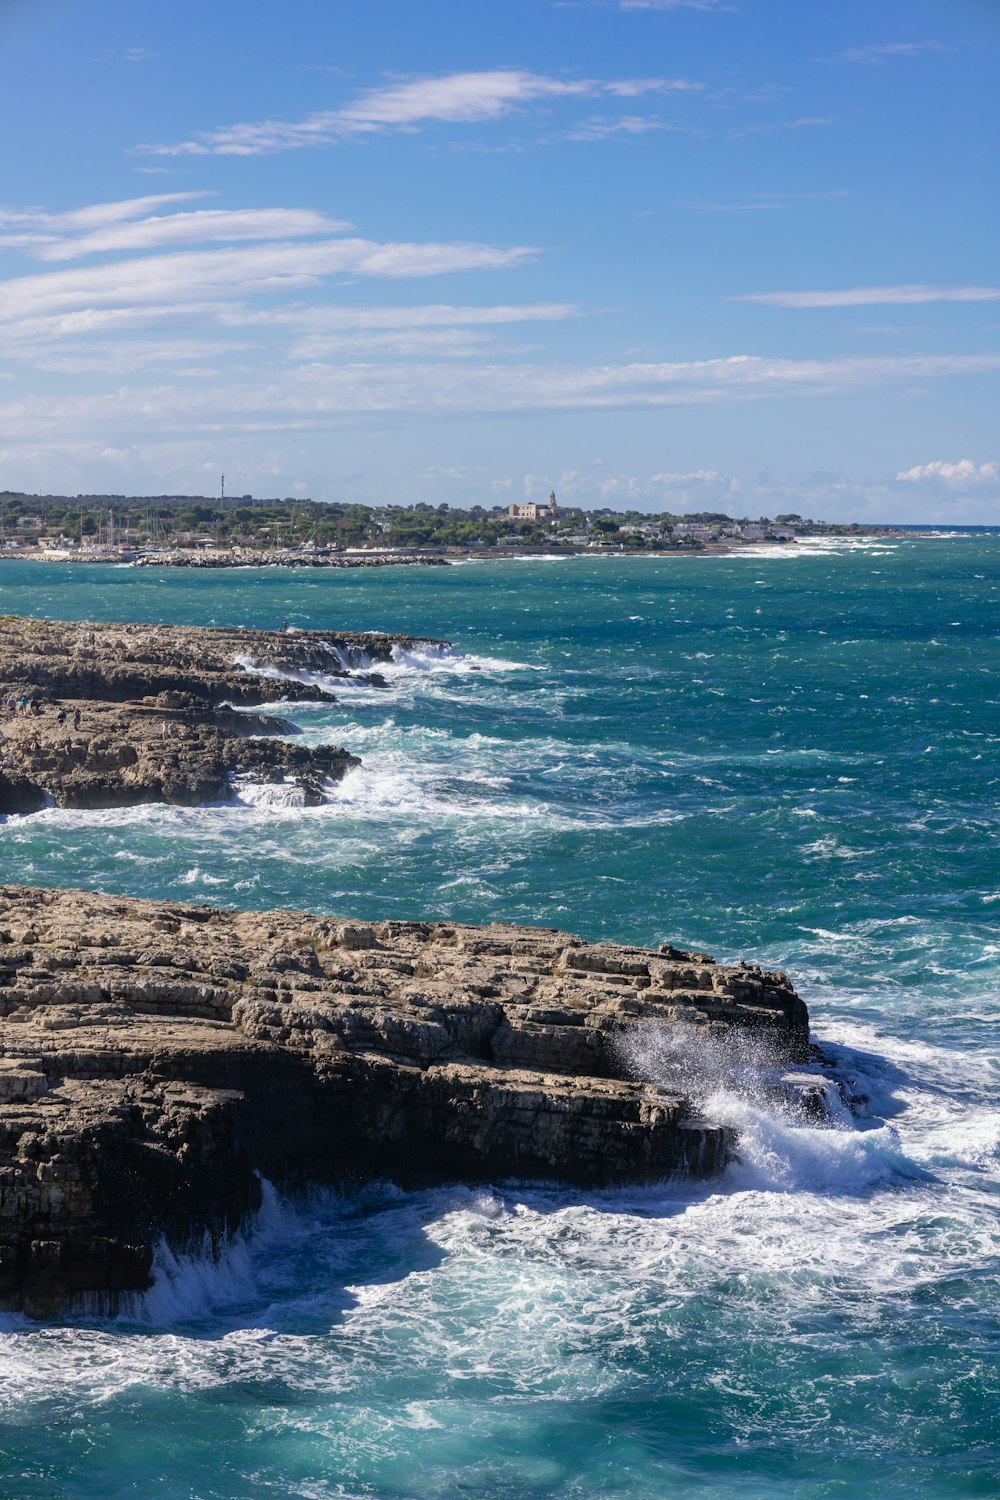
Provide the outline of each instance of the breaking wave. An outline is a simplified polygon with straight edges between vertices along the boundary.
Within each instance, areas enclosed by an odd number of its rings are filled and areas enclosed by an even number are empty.
[[[491,656],[463,653],[444,643],[405,647],[397,643],[392,646],[390,661],[377,660],[359,648],[313,640],[303,635],[311,650],[329,654],[340,670],[355,674],[376,673],[392,685],[401,685],[431,675],[460,678],[473,673],[497,674],[537,671],[542,669],[533,664]],[[362,682],[308,668],[291,669],[258,662],[247,654],[234,657],[234,665],[267,680],[297,682],[314,686],[333,697],[369,686]]]

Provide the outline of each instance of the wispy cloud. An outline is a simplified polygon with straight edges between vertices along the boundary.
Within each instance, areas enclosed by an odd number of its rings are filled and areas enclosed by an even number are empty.
[[[575,304],[504,305],[476,307],[462,307],[436,304],[410,307],[320,308],[281,309],[261,316],[270,323],[299,330],[301,335],[288,349],[289,358],[313,360],[348,354],[391,354],[408,357],[423,356],[467,357],[487,351],[487,336],[499,328],[522,324],[554,322],[581,315]]]
[[[630,115],[616,118],[597,116],[582,122],[567,132],[567,139],[575,141],[595,141],[607,139],[621,134],[634,135],[674,128],[654,117]]]
[[[932,461],[897,473],[896,480],[914,484],[942,484],[949,489],[962,490],[986,484],[996,484],[1000,479],[1000,465],[994,461],[978,465],[968,458],[957,461]]]
[[[18,278],[0,283],[0,323],[61,313],[160,304],[191,304],[210,299],[229,299],[301,289],[336,275],[407,278],[474,270],[503,269],[521,264],[535,252],[526,247],[505,248],[471,243],[384,243],[354,238],[174,253]]]
[[[617,97],[633,98],[651,92],[663,92],[682,93],[703,91],[705,85],[696,81],[684,79],[638,79],[613,82],[603,85],[604,92]]]
[[[732,129],[728,134],[731,139],[739,139],[747,136],[764,135],[780,131],[806,129],[831,126],[833,122],[832,118],[820,116],[805,116],[787,120],[781,120],[768,123],[751,124]]]
[[[208,326],[227,331],[231,356],[261,359],[259,340],[268,339],[268,363],[365,356],[431,358],[525,352],[525,346],[499,345],[494,335],[503,325],[540,324],[580,315],[579,307],[564,303],[347,307],[323,304],[323,289],[331,279],[416,278],[460,271],[504,270],[519,265],[536,252],[528,249],[461,243],[389,243],[335,236],[351,226],[311,210],[262,208],[250,210],[197,209],[151,216],[145,210],[174,204],[191,194],[166,194],[95,205],[60,213],[41,208],[0,209],[0,241],[36,259],[62,262],[115,251],[113,262],[48,271],[0,282],[0,352],[20,365],[64,373],[111,372],[184,361],[194,366],[226,346],[208,344],[203,335]],[[160,347],[140,337],[155,329]],[[304,290],[321,293],[302,300]]]
[[[749,294],[728,299],[793,309],[826,308],[884,305],[913,305],[940,302],[987,302],[1000,301],[1000,288],[983,286],[937,286],[916,284],[885,287],[867,287],[839,290],[805,291],[785,291]]]
[[[204,361],[225,362],[231,368],[233,355],[232,347],[222,339],[173,338],[169,340],[155,338],[146,340],[108,341],[91,340],[78,349],[62,344],[37,350],[32,362],[36,370],[65,375],[88,374],[132,378],[141,370],[161,370],[166,366],[179,366],[170,373],[175,378],[214,378],[219,370],[206,367]]]
[[[112,391],[60,396],[24,395],[0,405],[0,423],[26,437],[59,429],[70,437],[82,431],[171,431],[247,431],[308,430],[364,415],[510,414],[520,412],[613,410],[716,405],[789,396],[814,396],[946,378],[1000,373],[999,354],[797,361],[744,356],[679,363],[604,365],[402,363],[312,363],[285,370],[271,382],[228,380],[216,385],[119,386]]]
[[[399,82],[365,92],[340,109],[315,112],[298,121],[270,120],[240,123],[199,133],[181,143],[139,146],[138,151],[163,156],[239,155],[251,156],[324,145],[390,131],[413,131],[432,123],[474,123],[495,121],[538,102],[604,96],[630,98],[656,91],[697,92],[702,86],[687,79],[632,79],[607,81],[551,77],[517,69],[493,69]]]
[[[381,330],[367,329],[338,332],[310,332],[289,345],[287,353],[290,360],[315,361],[333,359],[364,359],[387,356],[409,359],[468,359],[474,356],[489,357],[511,352],[509,348],[499,347],[482,329],[458,326],[446,327],[421,327],[406,326]],[[523,343],[514,352],[525,352]]]
[[[741,213],[767,211],[774,211],[787,205],[772,201],[760,201],[758,202],[726,203],[716,203],[694,202],[681,205],[682,207],[699,212],[726,213]]]
[[[685,10],[718,13],[732,13],[739,7],[730,0],[551,0],[554,9],[596,9],[623,12],[665,12]]]
[[[893,58],[907,58],[929,53],[939,53],[952,50],[943,43],[936,41],[924,41],[920,42],[897,42],[869,44],[857,47],[848,48],[838,55],[839,60],[860,63],[880,63]]]
[[[34,229],[52,232],[81,232],[135,219],[165,205],[212,196],[208,191],[188,191],[163,194],[153,194],[129,199],[98,203],[63,212],[55,212],[35,207],[17,208],[0,205],[0,228],[23,228],[26,232]]]
[[[545,304],[474,306],[429,305],[348,307],[322,306],[301,302],[264,308],[240,301],[190,301],[180,297],[177,301],[46,313],[0,322],[0,352],[20,362],[53,369],[54,350],[64,350],[70,359],[73,344],[86,344],[111,368],[113,347],[127,366],[130,350],[144,347],[134,334],[156,329],[161,349],[169,352],[179,340],[178,331],[213,326],[252,338],[273,331],[287,335],[291,342],[268,358],[319,358],[337,352],[396,348],[396,352],[416,353],[419,337],[425,336],[426,352],[432,352],[433,335],[443,331],[449,338],[438,342],[438,352],[445,352],[448,341],[461,353],[478,339],[481,352],[483,331],[521,324],[545,324],[583,315],[575,304]]]
[[[532,247],[460,242],[381,242],[342,231],[339,222],[310,210],[267,208],[229,210],[188,202],[194,195],[173,192],[63,211],[12,207],[0,210],[0,233],[46,265],[0,283],[0,351],[19,372],[0,417],[19,443],[70,446],[100,437],[102,447],[226,433],[319,432],[339,422],[504,416],[521,413],[638,411],[824,396],[889,387],[924,392],[940,381],[1000,375],[1000,354],[906,355],[815,360],[766,358],[755,354],[672,362],[625,353],[602,362],[584,356],[559,362],[549,350],[553,327],[586,311],[570,301],[515,302],[508,278],[477,307],[467,291],[386,289],[385,283],[463,272],[512,272],[538,254]],[[662,490],[713,495],[721,482],[710,469],[652,476]],[[803,298],[876,300],[915,288],[866,289],[849,293],[763,293],[759,299]],[[916,288],[925,295],[1000,299],[993,288]],[[30,380],[30,366],[75,379],[67,392]]]
[[[261,316],[325,329],[358,330],[443,327],[465,325],[499,325],[531,321],[557,321],[578,316],[582,313],[578,305],[569,303],[480,306],[459,306],[444,304],[409,306],[394,306],[295,308],[262,314]]]
[[[108,49],[98,61],[123,61],[131,63],[139,63],[149,61],[156,57],[156,53],[144,47],[131,47],[120,49]]]
[[[198,210],[113,223],[82,234],[50,233],[36,229],[0,236],[0,244],[26,249],[37,258],[46,261],[64,261],[98,253],[151,250],[173,245],[289,239],[343,232],[352,227],[348,222],[334,220],[317,211],[277,209],[251,210]]]
[[[710,12],[731,12],[738,8],[726,0],[611,0],[616,9],[623,11],[668,11],[686,9]]]
[[[712,469],[634,474],[609,471],[598,461],[590,468],[564,470],[555,481],[556,491],[562,501],[587,507],[597,506],[680,511],[709,508],[718,509],[733,505],[740,489],[739,481]],[[551,480],[526,474],[520,488],[527,498],[542,498],[551,487]]]

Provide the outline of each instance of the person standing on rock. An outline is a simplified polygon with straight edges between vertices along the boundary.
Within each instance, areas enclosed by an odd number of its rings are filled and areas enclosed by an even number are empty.
[[[79,731],[81,724],[81,713],[79,707],[74,709],[73,720],[73,724],[74,730]]]

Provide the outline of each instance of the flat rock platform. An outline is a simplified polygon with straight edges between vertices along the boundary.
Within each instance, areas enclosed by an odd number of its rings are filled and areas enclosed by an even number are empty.
[[[379,665],[392,661],[394,650],[426,647],[446,650],[446,643],[403,635],[328,631],[298,632],[54,621],[0,615],[0,814],[29,814],[50,805],[72,808],[107,808],[159,802],[190,806],[233,799],[237,780],[294,785],[307,806],[324,802],[327,788],[360,762],[341,747],[290,744],[296,727],[281,718],[245,711],[275,700],[333,702],[331,681],[357,679],[380,686]]]
[[[402,1181],[546,1178],[589,1186],[720,1172],[734,1152],[731,1131],[703,1117],[683,1089],[636,1075],[622,1043],[640,1027],[684,1026],[693,1041],[747,1035],[787,1067],[808,1058],[808,1012],[784,975],[665,946],[655,951],[594,942],[550,929],[396,921],[352,922],[292,912],[240,912],[71,891],[0,885],[0,1305],[48,1316],[86,1292],[112,1302],[121,1292],[148,1286],[155,1244],[161,1236],[179,1247],[235,1229],[260,1204],[260,1174],[283,1188],[388,1177]]]

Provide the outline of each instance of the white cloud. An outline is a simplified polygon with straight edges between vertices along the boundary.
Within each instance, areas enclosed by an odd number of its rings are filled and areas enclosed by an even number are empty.
[[[270,381],[228,379],[220,386],[120,387],[112,391],[70,396],[23,395],[0,406],[0,424],[25,435],[99,430],[111,436],[116,423],[121,429],[210,431],[307,430],[363,415],[414,414],[429,416],[615,410],[714,405],[794,395],[827,395],[945,377],[1000,374],[1000,355],[868,358],[815,361],[773,360],[745,356],[679,363],[582,366],[493,362],[459,366],[449,363],[382,364],[373,362],[316,363],[283,369]]]
[[[519,340],[548,338],[547,327],[584,315],[573,303],[492,301],[478,306],[456,300],[365,304],[364,281],[517,268],[536,253],[529,248],[457,243],[400,243],[330,235],[334,222],[320,214],[292,209],[175,208],[188,194],[164,194],[56,213],[39,208],[2,210],[5,229],[31,253],[59,259],[119,251],[112,263],[52,265],[0,283],[0,344],[18,378],[3,391],[0,425],[17,447],[82,452],[88,443],[129,452],[134,445],[242,441],[256,433],[292,448],[294,435],[354,424],[426,426],[468,416],[541,415],[566,412],[636,411],[827,395],[892,386],[918,389],[942,379],[1000,374],[1000,353],[777,360],[751,355],[670,362],[625,358],[603,362],[559,362]],[[678,465],[642,476],[598,474],[591,487],[597,503],[632,503],[642,493],[673,509],[724,509],[730,481],[714,470]],[[953,471],[926,465],[925,488],[919,491],[915,471],[905,471],[893,492],[929,505],[935,494],[965,490],[978,504],[994,466],[963,460]],[[66,388],[24,378],[30,363],[68,379]],[[407,300],[404,287],[371,293],[368,297]],[[203,248],[166,249],[191,242]]]
[[[468,327],[405,327],[379,330],[369,329],[335,332],[311,332],[290,344],[287,352],[290,359],[314,361],[335,358],[351,357],[356,359],[388,354],[403,358],[464,358],[498,352],[496,346],[482,330]]]
[[[121,61],[136,63],[150,61],[156,57],[156,53],[143,47],[131,47],[122,49],[110,49],[104,53],[102,58],[97,60],[108,62]]]
[[[693,485],[716,485],[722,481],[722,476],[717,470],[706,470],[702,469],[685,473],[667,472],[656,473],[650,476],[649,483],[668,487],[689,487]]]
[[[910,57],[930,52],[944,52],[949,50],[944,44],[934,41],[922,42],[898,42],[869,44],[857,47],[848,48],[839,55],[841,60],[852,62],[879,63],[891,58]]]
[[[941,286],[910,284],[884,287],[867,287],[827,291],[784,291],[743,295],[728,300],[748,302],[787,308],[831,308],[880,305],[913,305],[940,302],[985,302],[1000,301],[1000,288],[984,286]]]
[[[614,119],[603,117],[595,117],[583,122],[567,133],[568,139],[575,141],[592,141],[601,140],[623,134],[634,135],[668,128],[660,121],[653,117],[635,116],[625,116]]]
[[[534,253],[526,247],[505,248],[465,243],[381,243],[355,238],[293,244],[260,245],[245,248],[182,252],[23,277],[0,283],[0,323],[109,307],[195,303],[210,299],[274,293],[318,284],[334,274],[406,278],[470,270],[503,269],[521,264]]]
[[[457,306],[436,304],[407,307],[399,306],[376,306],[360,308],[333,307],[329,308],[292,310],[275,315],[285,321],[292,319],[307,322],[308,326],[332,329],[379,329],[440,327],[445,326],[508,324],[529,321],[556,321],[580,315],[580,308],[575,304],[554,303],[540,304],[484,306]]]
[[[729,12],[736,10],[737,6],[727,3],[727,0],[617,0],[617,9],[624,11],[637,11],[641,10],[668,11],[682,9],[690,9],[702,11]]]
[[[412,131],[430,123],[472,123],[496,120],[539,101],[601,96],[632,97],[658,90],[683,91],[699,90],[702,85],[683,79],[592,80],[549,77],[518,69],[494,69],[406,81],[367,91],[340,109],[315,112],[298,121],[268,120],[235,124],[204,132],[180,143],[142,146],[137,150],[163,156],[206,155],[257,155],[332,143],[390,130]]]
[[[352,227],[347,221],[335,221],[319,211],[276,209],[252,210],[198,210],[119,223],[73,237],[33,237],[25,242],[15,235],[0,243],[23,244],[40,259],[50,261],[71,260],[85,255],[117,251],[142,251],[171,245],[262,240],[289,239],[342,232]]]
[[[236,321],[226,316],[233,310],[226,304],[218,302],[180,302],[132,307],[86,308],[76,311],[43,315],[0,323],[0,336],[10,346],[4,351],[30,358],[33,345],[63,339],[85,338],[92,335],[112,335],[193,318],[222,323]],[[244,321],[252,321],[249,311]]]
[[[169,193],[59,213],[37,208],[0,210],[12,233],[0,238],[38,258],[65,260],[110,250],[145,251],[175,243],[227,240],[230,248],[175,252],[93,267],[54,271],[0,282],[0,341],[9,357],[50,370],[127,368],[128,348],[134,349],[136,365],[149,364],[152,356],[135,341],[113,349],[107,338],[172,323],[186,325],[185,337],[211,323],[233,329],[269,326],[294,332],[300,341],[284,353],[298,359],[363,350],[429,355],[473,352],[482,340],[453,331],[463,326],[555,321],[580,313],[575,306],[557,303],[460,307],[437,304],[413,307],[318,307],[306,302],[252,308],[244,299],[320,285],[328,276],[420,276],[444,271],[504,268],[521,263],[532,251],[469,245],[381,245],[357,239],[329,239],[330,231],[350,227],[314,211],[293,209],[199,210],[139,218],[146,209],[187,197]],[[97,338],[89,354],[56,346]],[[270,239],[281,243],[243,248],[231,242]],[[435,329],[453,332],[420,339],[418,331]],[[301,237],[321,235],[325,238],[304,243]]]
[[[685,473],[663,472],[639,475],[608,472],[602,468],[565,470],[555,483],[556,492],[563,502],[592,508],[606,506],[614,509],[667,510],[680,514],[690,510],[723,510],[735,504],[740,485],[736,479],[726,477],[716,470],[701,469]],[[525,476],[523,488],[526,498],[547,494],[552,485],[533,476]]]
[[[612,96],[629,98],[637,97],[652,91],[667,92],[701,92],[705,89],[702,83],[685,79],[639,79],[606,83],[603,90]]]
[[[955,462],[933,461],[897,473],[896,480],[917,484],[937,483],[954,490],[963,490],[985,484],[996,484],[1000,479],[1000,466],[995,461],[976,465],[972,460],[964,459]]]
[[[303,336],[289,347],[291,358],[317,360],[336,355],[390,353],[400,356],[468,356],[486,351],[487,329],[523,323],[560,321],[580,314],[578,308],[569,304],[544,304],[535,306],[457,307],[442,305],[399,307],[292,309],[263,315],[266,320],[301,329]]]
[[[134,219],[164,205],[211,196],[207,191],[188,191],[164,194],[146,195],[136,198],[100,203],[61,213],[56,213],[38,208],[15,208],[0,205],[0,228],[10,227],[55,232],[92,230],[111,224]]]
[[[496,70],[459,73],[410,81],[367,91],[354,102],[335,112],[338,120],[364,129],[381,126],[405,127],[430,121],[451,122],[472,122],[499,118],[521,105],[542,99],[593,94],[604,86],[589,80],[557,79],[520,70]]]
[[[110,376],[129,376],[140,370],[175,365],[186,367],[172,372],[176,377],[197,375],[200,379],[219,374],[217,369],[206,369],[205,360],[224,361],[232,366],[233,350],[227,342],[193,338],[177,338],[170,340],[93,341],[64,353],[63,346],[54,346],[49,350],[36,351],[33,356],[34,368],[41,371],[69,375],[91,374]]]

